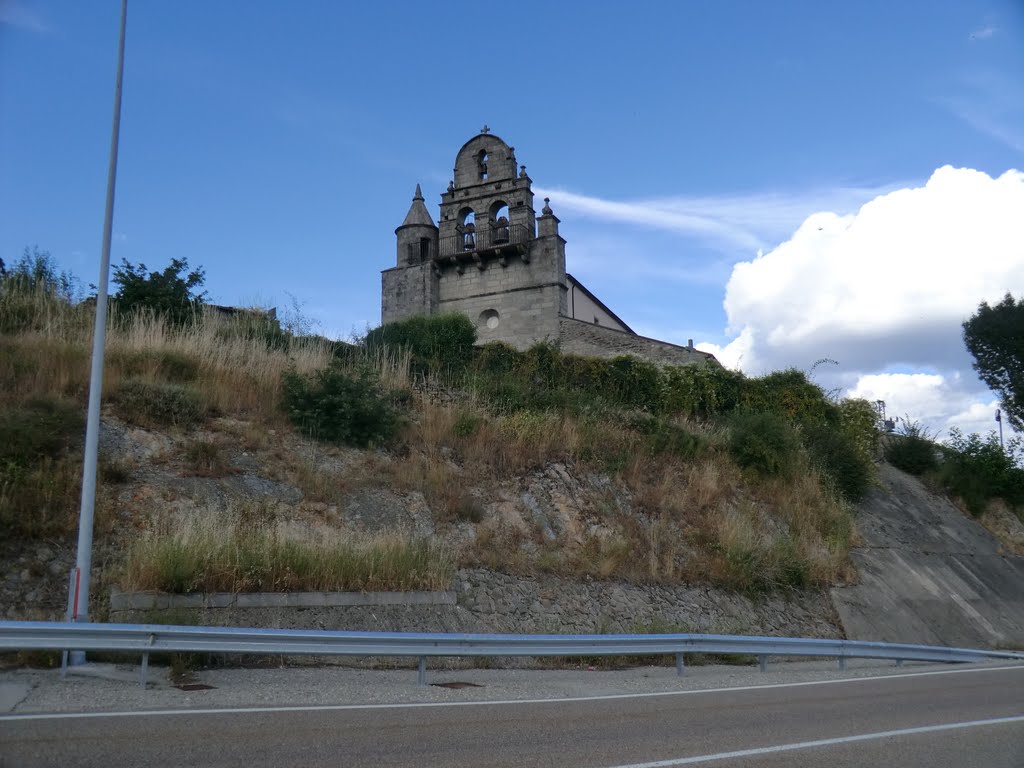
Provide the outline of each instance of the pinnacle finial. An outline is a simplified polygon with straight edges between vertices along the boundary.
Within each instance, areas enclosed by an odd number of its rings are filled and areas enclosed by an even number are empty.
[[[419,183],[417,183],[413,200],[424,200],[421,192],[421,188]]]
[[[481,134],[486,134],[490,133],[490,129],[487,124],[484,124],[481,130]]]
[[[542,215],[549,215],[554,214],[549,204],[550,202],[550,198],[544,198],[545,205],[542,209]]]

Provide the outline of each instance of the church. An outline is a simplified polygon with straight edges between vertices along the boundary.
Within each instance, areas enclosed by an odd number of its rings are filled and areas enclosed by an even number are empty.
[[[565,240],[559,235],[559,222],[546,198],[538,217],[530,178],[524,165],[518,165],[514,149],[486,128],[465,143],[456,155],[454,176],[441,198],[438,224],[434,223],[418,184],[409,211],[397,230],[397,264],[382,272],[382,324],[415,316],[457,312],[465,314],[476,324],[478,344],[501,341],[521,350],[541,341],[554,342],[564,353],[603,357],[633,355],[660,364],[717,363],[713,355],[693,349],[692,341],[685,347],[640,336],[566,270]]]

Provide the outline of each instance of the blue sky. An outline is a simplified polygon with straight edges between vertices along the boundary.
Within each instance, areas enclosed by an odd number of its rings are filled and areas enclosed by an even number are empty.
[[[176,256],[205,267],[210,298],[220,303],[289,306],[293,295],[327,335],[346,335],[379,322],[380,271],[395,261],[394,235],[419,181],[434,216],[459,147],[485,123],[510,144],[562,221],[569,269],[638,332],[683,343],[690,337],[751,373],[832,358],[840,364],[817,372],[823,384],[886,400],[894,410],[945,429],[953,424],[988,430],[994,399],[976,379],[959,338],[959,323],[983,300],[1024,294],[1024,192],[1024,4],[1018,0],[865,2],[807,2],[463,3],[221,2],[130,0],[113,257],[160,268]],[[97,281],[119,11],[117,0],[0,0],[0,257],[12,261],[26,245],[39,245],[87,283]]]

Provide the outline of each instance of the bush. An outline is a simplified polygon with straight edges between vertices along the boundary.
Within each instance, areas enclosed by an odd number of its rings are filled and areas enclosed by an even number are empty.
[[[937,448],[928,431],[918,423],[906,419],[902,422],[900,433],[889,438],[884,450],[885,459],[895,467],[907,473],[919,476],[936,469],[938,465]]]
[[[669,413],[678,413],[697,418],[709,418],[731,412],[739,405],[746,380],[742,373],[726,369],[716,365],[691,365],[664,368],[664,386],[663,405]]]
[[[629,356],[619,356],[605,363],[599,387],[601,391],[611,400],[625,407],[642,409],[651,412],[661,411],[662,397],[661,376],[658,368],[651,363]]]
[[[830,479],[839,493],[846,499],[853,502],[860,500],[867,491],[872,479],[874,466],[869,454],[864,454],[849,437],[829,427],[821,426],[813,426],[805,429],[803,435],[805,447],[812,461],[824,475]]]
[[[6,406],[0,414],[0,528],[14,534],[31,538],[59,535],[67,531],[74,520],[74,511],[78,504],[81,473],[80,461],[66,455],[82,438],[84,427],[84,410],[75,404],[50,398],[37,398],[26,402]]]
[[[180,385],[192,382],[198,378],[199,368],[198,362],[193,358],[181,353],[169,350],[147,350],[139,352],[125,352],[115,351],[110,355],[111,363],[117,365],[125,376],[130,378],[151,377]]]
[[[1003,449],[995,433],[991,431],[985,439],[976,433],[966,437],[958,430],[953,428],[947,444],[948,449],[940,471],[940,482],[952,493],[962,499],[969,512],[976,515],[983,512],[988,501],[1000,497],[1011,506],[1018,507],[1024,503],[1024,469],[1016,465],[1012,454],[1021,446],[1018,440],[1010,440],[1009,451]]]
[[[413,356],[413,367],[419,374],[463,372],[472,359],[477,330],[470,319],[461,313],[427,316],[421,316],[383,325],[370,331],[365,338],[366,348],[373,349],[384,346],[409,347]]]
[[[791,476],[799,460],[800,444],[796,431],[783,416],[770,412],[753,412],[746,411],[735,414],[729,421],[730,431],[729,452],[738,465],[767,476]]]
[[[127,381],[120,386],[114,396],[114,403],[118,414],[127,421],[145,427],[156,427],[175,426],[183,428],[189,428],[201,422],[206,412],[206,407],[195,389],[181,385],[165,383],[156,383],[136,379]]]
[[[52,398],[35,398],[24,402],[7,406],[0,415],[0,464],[13,464],[23,467],[33,466],[48,458],[56,458],[67,450],[73,443],[82,439],[85,423],[84,408],[74,403]]]
[[[341,363],[336,362],[310,377],[302,376],[293,370],[286,372],[283,381],[283,407],[292,422],[309,435],[323,441],[362,447],[369,447],[383,443],[392,438],[399,427],[399,414],[392,401],[382,389],[378,379],[367,368],[345,369]]]
[[[757,411],[770,411],[784,416],[792,422],[801,425],[824,425],[836,419],[836,406],[830,402],[821,388],[809,381],[802,371],[795,369],[781,370],[759,378],[745,380],[743,402],[747,409]]]

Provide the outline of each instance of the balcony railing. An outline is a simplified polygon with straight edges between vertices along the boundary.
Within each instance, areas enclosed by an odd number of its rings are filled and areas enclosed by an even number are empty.
[[[520,251],[534,236],[530,228],[522,224],[510,224],[499,226],[484,225],[474,231],[452,236],[447,236],[440,239],[440,258],[445,259],[479,256],[507,249]]]

